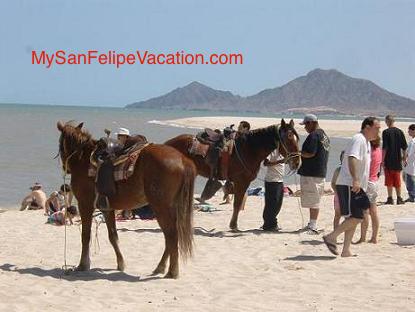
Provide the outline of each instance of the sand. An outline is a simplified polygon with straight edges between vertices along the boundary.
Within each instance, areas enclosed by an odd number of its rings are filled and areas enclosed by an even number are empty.
[[[163,121],[162,123],[169,125],[182,127],[197,128],[203,129],[207,127],[215,129],[216,128],[221,129],[232,124],[238,125],[241,120],[245,120],[249,122],[252,128],[266,127],[273,124],[280,123],[281,119],[271,118],[249,117],[214,116],[210,117],[193,117]],[[330,137],[349,137],[361,130],[360,129],[362,120],[336,120],[320,119],[319,121],[321,128],[323,128]],[[399,121],[394,124],[406,133],[408,126],[413,122],[405,122]],[[306,133],[303,126],[299,126],[300,119],[294,119],[295,124],[299,134],[305,135]],[[383,121],[382,123],[383,130],[386,127]]]
[[[106,227],[102,223],[98,232],[99,249],[95,238],[91,244],[91,257],[92,271],[64,275],[61,268],[64,263],[64,228],[46,224],[41,211],[6,211],[0,213],[0,259],[0,311],[225,311],[415,311],[415,246],[398,246],[393,228],[393,219],[404,216],[415,216],[415,203],[401,206],[380,206],[381,225],[379,243],[375,245],[367,243],[351,248],[359,257],[345,259],[332,256],[322,242],[321,235],[295,234],[302,224],[297,198],[285,198],[279,218],[283,233],[265,233],[260,231],[263,202],[263,197],[249,197],[245,210],[240,213],[239,225],[241,232],[235,233],[227,231],[232,209],[230,205],[218,206],[219,196],[210,201],[221,211],[211,212],[194,211],[195,247],[194,257],[180,267],[181,273],[179,280],[168,280],[150,276],[162,253],[164,242],[156,221],[135,220],[117,223],[122,250],[127,264],[126,272],[117,272],[115,255],[108,241]],[[67,230],[67,264],[77,265],[80,254],[80,226],[69,226]],[[325,196],[319,226],[330,232],[333,213],[332,196]],[[302,212],[307,220],[307,211]]]

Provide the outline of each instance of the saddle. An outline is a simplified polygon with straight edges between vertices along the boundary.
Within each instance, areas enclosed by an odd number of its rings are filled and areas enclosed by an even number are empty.
[[[189,154],[202,156],[205,160],[206,164],[211,168],[210,178],[216,180],[226,180],[228,176],[228,170],[230,157],[232,153],[235,136],[236,132],[232,126],[225,128],[222,133],[220,130],[214,130],[207,128],[203,131],[198,133],[194,138],[192,144],[189,149]]]
[[[123,145],[117,140],[107,137],[102,138],[98,141],[97,146],[90,156],[90,164],[89,177],[95,177],[95,189],[96,195],[94,203],[94,208],[102,210],[109,210],[110,208],[108,197],[109,198],[117,194],[116,181],[126,180],[133,174],[136,161],[143,148],[150,144],[144,136],[139,135],[128,138],[125,144]]]

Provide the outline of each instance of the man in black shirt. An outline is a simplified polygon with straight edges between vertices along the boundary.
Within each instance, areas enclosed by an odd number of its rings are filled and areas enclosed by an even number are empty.
[[[325,177],[327,172],[327,167],[330,145],[330,141],[327,135],[319,126],[317,117],[312,114],[307,114],[301,124],[305,126],[305,129],[309,134],[304,143],[303,143],[301,155],[302,159],[302,164],[298,172],[300,176],[301,196],[301,204],[303,208],[308,208],[310,212],[310,220],[308,224],[304,229],[310,233],[317,233],[317,224],[316,224],[319,213],[320,203],[321,197],[324,192]]]
[[[393,115],[387,115],[385,118],[385,122],[388,127],[389,128],[384,130],[382,134],[383,148],[383,165],[385,176],[385,186],[387,186],[388,196],[387,200],[385,204],[393,205],[394,203],[392,196],[393,188],[395,188],[397,197],[397,204],[405,204],[401,196],[401,180],[402,162],[406,163],[406,155],[407,143],[403,132],[394,126],[395,119]]]

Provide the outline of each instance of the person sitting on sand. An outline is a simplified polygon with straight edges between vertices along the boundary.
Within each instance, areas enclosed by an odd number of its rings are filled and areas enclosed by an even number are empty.
[[[366,117],[362,123],[361,128],[361,132],[353,136],[345,151],[344,159],[336,184],[336,189],[339,199],[341,214],[346,218],[334,231],[323,237],[324,242],[331,253],[338,255],[336,242],[339,235],[345,233],[344,237],[343,250],[341,254],[342,257],[349,257],[354,255],[350,252],[350,247],[356,227],[364,219],[364,211],[370,208],[370,204],[369,199],[366,193],[369,177],[371,147],[369,142],[377,138],[380,130],[380,123],[378,119],[374,117]]]
[[[74,225],[73,224],[73,218],[78,214],[77,210],[75,206],[70,206],[67,208],[63,208],[62,210],[58,211],[55,212],[50,215],[49,216],[46,223],[57,225],[64,225],[65,223],[65,213],[66,215],[66,224]]]
[[[42,188],[42,186],[40,183],[36,182],[32,187],[30,187],[31,192],[26,196],[24,198],[22,201],[20,211],[27,210],[27,209],[32,210],[41,209],[45,210],[46,204],[45,206],[46,200],[46,195]]]
[[[50,195],[45,204],[46,208],[45,209],[45,215],[52,215],[52,214],[61,210],[65,207],[65,201],[64,196],[57,191],[53,191]]]

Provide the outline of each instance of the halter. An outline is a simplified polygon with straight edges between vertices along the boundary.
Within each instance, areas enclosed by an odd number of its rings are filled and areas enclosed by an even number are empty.
[[[277,132],[278,136],[274,138],[275,148],[275,149],[279,149],[279,144],[281,144],[287,155],[283,160],[284,160],[284,164],[286,164],[292,159],[298,157],[300,157],[300,161],[301,159],[301,152],[289,152],[287,147],[286,145],[281,138],[280,132],[281,128],[277,126],[278,127],[278,131]],[[254,174],[247,166],[241,156],[238,150],[237,146],[236,141],[234,141],[234,145],[236,153],[237,156],[244,169],[253,176],[254,176]],[[295,170],[290,170],[290,172],[286,175],[291,175],[295,173],[297,171]]]

